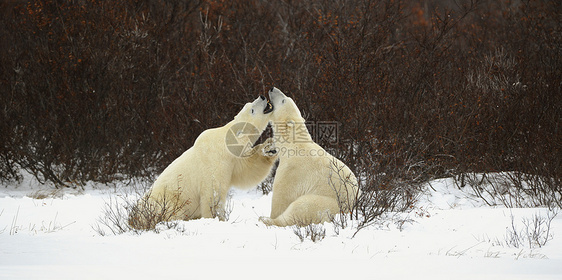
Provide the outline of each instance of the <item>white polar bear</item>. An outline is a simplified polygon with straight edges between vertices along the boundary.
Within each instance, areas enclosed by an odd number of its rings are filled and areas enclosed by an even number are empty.
[[[265,217],[259,219],[268,225],[284,226],[295,225],[305,225],[329,221],[333,215],[340,213],[349,213],[360,193],[355,175],[345,164],[327,152],[313,140],[305,125],[305,121],[293,100],[276,88],[269,90],[270,100],[273,106],[272,118],[275,146],[278,150],[279,158],[279,165],[274,179],[271,214],[269,218]]]
[[[164,221],[219,217],[220,220],[225,218],[225,204],[229,189],[233,186],[244,189],[254,187],[269,175],[273,164],[277,158],[272,139],[267,139],[264,143],[253,146],[267,126],[270,120],[271,106],[263,95],[251,103],[247,103],[231,122],[222,127],[205,130],[199,136],[192,147],[171,163],[161,174],[154,183],[151,189],[137,203],[130,212],[129,223],[134,229],[151,229],[159,222]]]

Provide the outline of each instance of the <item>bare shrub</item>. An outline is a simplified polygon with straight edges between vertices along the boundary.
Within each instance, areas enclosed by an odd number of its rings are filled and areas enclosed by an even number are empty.
[[[319,138],[318,143],[347,164],[359,177],[378,176],[376,183],[363,185],[368,189],[388,190],[397,186],[410,193],[419,181],[462,174],[516,171],[538,178],[530,180],[543,198],[555,196],[560,206],[562,163],[561,109],[562,105],[561,3],[557,1],[518,1],[482,0],[460,1],[341,1],[323,0],[301,1],[216,0],[200,1],[82,1],[71,6],[52,0],[26,1],[4,1],[0,3],[0,105],[0,180],[18,180],[20,168],[29,171],[43,181],[51,181],[58,187],[79,186],[89,180],[104,182],[156,174],[187,148],[204,129],[222,125],[232,118],[240,104],[275,85],[290,93],[309,122],[338,121],[339,142]]]
[[[316,242],[320,241],[325,238],[326,234],[326,230],[322,224],[309,224],[311,223],[304,225],[294,225],[293,227],[293,231],[295,235],[299,238],[301,242],[304,242],[307,238],[314,242]]]
[[[103,209],[101,217],[99,217],[96,223],[92,227],[98,234],[104,236],[108,234],[107,231],[108,230],[115,235],[125,233],[131,231],[136,232],[129,224],[128,218],[129,218],[128,208],[123,203],[124,199],[122,200],[115,197],[110,197],[109,201],[106,201]],[[127,201],[124,203],[129,205],[133,202]]]
[[[65,194],[63,190],[57,189],[48,189],[44,190],[38,190],[33,192],[28,196],[34,199],[39,199],[56,198],[60,198],[64,197]]]
[[[356,233],[362,229],[379,221],[385,217],[385,214],[409,211],[415,203],[421,191],[421,184],[425,181],[412,178],[410,180],[391,177],[391,179],[379,171],[377,175],[365,174],[359,180],[359,185],[343,175],[342,171],[338,169],[337,176],[333,176],[342,185],[347,187],[346,190],[356,190],[355,192],[343,194],[347,197],[338,197],[340,209],[340,214],[333,216],[331,220],[338,232],[340,228],[345,228],[352,224],[356,228]],[[334,182],[330,181],[331,186],[335,188]],[[351,220],[355,220],[355,222],[351,223]],[[402,175],[409,173],[405,172]]]
[[[0,114],[2,130],[0,173],[2,178],[15,178],[18,169],[26,169],[40,180],[53,182],[57,187],[79,186],[88,181],[106,182],[150,175],[184,150],[196,134],[177,133],[169,124],[184,124],[183,131],[202,131],[202,126],[194,119],[207,120],[192,113],[191,106],[202,107],[191,98],[186,86],[192,82],[191,67],[185,67],[186,57],[198,51],[187,42],[197,42],[194,37],[197,33],[190,15],[195,15],[202,1],[174,2],[127,1],[107,3],[89,1],[63,6],[59,1],[37,0],[28,2],[2,2],[2,28],[0,32],[2,52],[1,104],[8,106]],[[222,106],[227,113],[232,107]]]
[[[330,165],[330,171],[328,181],[328,183],[336,195],[336,197],[340,211],[340,216],[339,223],[342,228],[346,227],[345,217],[353,215],[359,196],[360,198],[361,192],[358,183],[355,178],[346,173],[346,165],[341,164],[336,158],[333,158]]]
[[[141,233],[145,231],[153,231],[158,232],[168,229],[176,229],[183,231],[184,229],[180,227],[180,220],[190,220],[194,215],[185,210],[190,201],[181,200],[180,191],[176,191],[172,195],[164,193],[156,199],[143,189],[135,186],[130,186],[119,193],[110,197],[105,203],[101,215],[93,227],[95,231],[101,235],[106,235],[109,231],[113,234],[121,234],[129,232],[137,233]],[[221,198],[215,194],[210,205],[213,217],[223,221],[229,221],[233,206],[230,193],[226,198],[224,204],[221,204]]]
[[[177,219],[184,211],[184,206],[190,202],[186,201],[180,201],[178,196],[163,196],[161,200],[148,199],[151,197],[140,190],[133,188],[132,191],[125,191],[119,195],[112,196],[105,203],[101,216],[93,227],[95,231],[101,235],[106,235],[108,230],[115,235],[129,232],[140,233],[147,230],[153,230],[157,231],[163,227],[155,227],[160,224],[169,229],[177,226]]]
[[[559,184],[555,178],[550,178],[539,175],[528,174],[516,171],[510,172],[486,173],[461,173],[455,177],[455,184],[460,188],[468,187],[473,190],[474,194],[481,199],[488,205],[503,205],[510,208],[521,207],[547,207],[551,209],[559,207],[562,200]]]
[[[516,226],[514,216],[511,214],[511,226],[506,231],[505,241],[508,247],[512,247],[519,248],[527,245],[529,249],[539,248],[543,246],[552,239],[551,226],[552,220],[557,216],[558,212],[554,211],[549,211],[546,217],[536,214],[531,219],[527,218],[522,219],[523,228],[520,229]]]
[[[149,192],[143,196],[133,205],[127,205],[128,211],[128,223],[131,228],[139,230],[151,230],[155,228],[158,223],[181,219],[182,216],[185,220],[189,218],[189,213],[185,213],[185,206],[191,202],[189,201],[183,201],[180,196],[181,192],[175,192],[171,195],[166,193],[162,194],[155,199]]]
[[[411,210],[416,202],[420,192],[418,188],[397,182],[397,185],[387,189],[377,189],[372,186],[362,193],[357,203],[355,211],[356,215],[358,218],[357,231],[368,226],[378,222],[381,218],[386,217],[382,214],[387,214],[403,212]]]

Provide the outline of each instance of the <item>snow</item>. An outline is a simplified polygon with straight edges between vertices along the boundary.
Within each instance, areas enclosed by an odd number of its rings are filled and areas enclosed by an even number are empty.
[[[555,216],[556,211],[543,208],[508,208],[501,206],[489,206],[469,191],[457,188],[450,179],[435,180],[426,186],[426,191],[412,211],[405,213],[389,213],[381,221],[358,231],[352,225],[340,230],[330,223],[322,225],[326,231],[326,238],[316,242],[306,239],[302,242],[292,228],[267,227],[257,220],[269,214],[271,197],[256,190],[232,192],[232,211],[226,223],[215,219],[204,219],[182,222],[173,228],[160,227],[158,232],[130,233],[99,235],[95,228],[107,202],[117,197],[128,187],[117,184],[110,186],[91,185],[80,191],[72,190],[57,191],[26,178],[23,183],[0,186],[0,279],[217,279],[222,278],[243,279],[372,279],[562,279],[562,215]],[[541,237],[547,241],[543,247],[528,242],[529,224],[536,219],[544,222],[551,220],[548,232],[542,231]],[[515,248],[509,241],[515,232],[522,237],[522,244]]]

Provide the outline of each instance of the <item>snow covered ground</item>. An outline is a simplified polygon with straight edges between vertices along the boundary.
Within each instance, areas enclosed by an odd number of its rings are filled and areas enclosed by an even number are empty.
[[[353,227],[338,230],[331,224],[325,223],[326,237],[317,243],[307,239],[302,242],[291,227],[286,228],[268,227],[259,222],[258,218],[269,214],[271,196],[265,196],[256,191],[233,191],[231,218],[226,222],[210,219],[181,222],[174,228],[156,232],[99,235],[95,229],[107,201],[121,193],[114,187],[90,186],[84,191],[46,192],[47,198],[38,199],[48,188],[28,180],[16,185],[0,186],[0,279],[163,279],[167,277],[174,279],[353,279],[562,279],[562,214],[555,216],[555,212],[540,208],[525,208],[513,209],[487,206],[468,192],[460,190],[448,179],[433,181],[412,212],[390,215],[379,223],[361,230],[353,237],[356,231]],[[527,238],[534,232],[537,240],[546,240],[545,246],[539,246]],[[516,234],[521,242],[516,248],[513,241]],[[535,221],[541,222],[538,229],[534,225]]]

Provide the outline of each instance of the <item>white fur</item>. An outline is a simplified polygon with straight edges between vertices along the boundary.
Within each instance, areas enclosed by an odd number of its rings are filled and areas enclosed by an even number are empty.
[[[284,226],[295,225],[304,225],[329,221],[331,217],[341,211],[348,212],[353,206],[359,193],[356,177],[350,169],[342,162],[328,153],[323,148],[313,141],[305,126],[305,121],[302,117],[298,108],[292,99],[286,96],[274,87],[269,93],[274,109],[272,116],[275,145],[279,152],[280,163],[274,179],[272,203],[270,218],[262,217],[261,220],[268,225]]]
[[[193,146],[176,159],[162,172],[144,198],[139,201],[138,207],[143,207],[140,202],[144,199],[144,207],[150,207],[157,212],[161,210],[163,204],[174,212],[166,216],[166,220],[187,220],[201,218],[210,218],[214,216],[223,217],[219,214],[224,213],[224,207],[228,192],[231,186],[244,189],[254,187],[267,177],[277,156],[270,152],[273,148],[273,141],[269,139],[253,148],[250,156],[239,157],[229,151],[225,142],[226,135],[233,126],[242,122],[250,123],[261,132],[266,129],[270,117],[262,112],[268,102],[264,99],[258,98],[252,103],[247,103],[231,122],[222,127],[205,130],[197,139]],[[235,135],[240,143],[251,146],[257,139],[254,134],[250,137],[242,131],[236,131]],[[137,215],[135,219],[143,219]],[[144,224],[138,222],[130,224]]]

